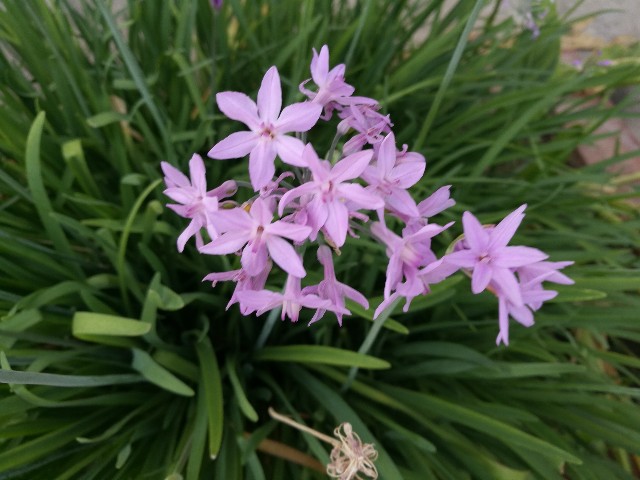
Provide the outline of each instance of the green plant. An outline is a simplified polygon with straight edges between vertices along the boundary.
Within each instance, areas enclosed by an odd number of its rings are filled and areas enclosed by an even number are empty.
[[[292,460],[329,459],[320,442],[267,419],[269,405],[327,433],[346,420],[364,440],[377,444],[380,476],[390,479],[459,478],[630,478],[636,472],[640,425],[637,344],[639,218],[631,202],[638,190],[621,191],[605,168],[639,152],[617,156],[598,166],[569,167],[566,159],[578,145],[597,140],[596,128],[619,111],[605,105],[608,94],[637,76],[632,64],[576,73],[559,65],[559,40],[567,24],[550,13],[538,39],[491,15],[481,19],[480,2],[458,1],[449,12],[442,1],[366,0],[349,7],[311,1],[229,1],[217,15],[208,1],[162,2],[129,1],[119,13],[102,0],[86,1],[77,9],[69,1],[31,2],[4,0],[0,7],[0,313],[0,478],[322,478],[323,474],[273,454],[259,453],[268,438],[297,448]],[[263,72],[273,63],[281,70],[286,102],[298,98],[297,84],[306,77],[311,48],[326,44],[347,66],[348,80],[364,94],[380,99],[407,141],[427,156],[427,175],[415,194],[423,197],[438,185],[455,184],[453,217],[470,208],[489,224],[524,202],[530,204],[527,227],[517,238],[576,264],[569,272],[577,285],[562,290],[554,305],[538,313],[534,328],[513,330],[510,348],[495,348],[497,308],[489,295],[471,296],[461,274],[450,279],[428,296],[415,300],[408,314],[393,313],[367,356],[355,353],[370,327],[371,313],[355,307],[342,329],[327,319],[313,327],[279,323],[264,333],[262,318],[243,318],[233,308],[224,312],[230,289],[200,283],[206,273],[229,269],[219,258],[204,258],[191,248],[178,255],[174,242],[183,224],[164,208],[159,163],[163,159],[184,170],[192,152],[204,153],[235,126],[215,111],[214,93],[223,90],[255,91]],[[365,240],[354,240],[335,268],[343,278],[372,297],[384,281],[384,252]],[[213,183],[242,175],[245,165],[210,161],[207,174]],[[350,366],[361,368],[348,393],[340,390]]]

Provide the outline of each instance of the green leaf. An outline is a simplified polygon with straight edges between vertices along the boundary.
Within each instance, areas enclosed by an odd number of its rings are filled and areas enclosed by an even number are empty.
[[[115,123],[128,120],[127,116],[117,112],[113,111],[105,111],[87,118],[87,123],[90,127],[95,128],[99,128]]]
[[[76,312],[73,317],[72,322],[72,334],[78,338],[84,338],[88,335],[119,336],[129,337],[142,336],[150,331],[151,325],[137,320],[118,316],[88,312]]]
[[[0,370],[0,383],[32,385],[47,385],[59,387],[80,387],[84,388],[111,385],[137,383],[143,380],[139,375],[133,374],[96,375],[90,376],[66,375],[53,374],[37,372],[5,370]]]
[[[201,382],[203,383],[207,409],[207,417],[209,436],[209,455],[213,460],[217,457],[221,447],[224,422],[223,389],[217,360],[209,339],[205,337],[196,346],[196,350],[200,363],[200,368]]]
[[[290,345],[288,346],[276,346],[266,347],[256,353],[253,357],[259,361],[268,361],[294,363],[315,363],[351,367],[357,367],[367,369],[385,369],[390,368],[390,364],[383,360],[367,355],[362,354],[352,351],[327,346],[315,345]]]
[[[151,356],[145,352],[136,348],[132,348],[133,357],[132,366],[136,371],[140,372],[145,379],[154,384],[166,390],[174,393],[178,395],[192,397],[195,393],[191,388],[167,370],[154,361]]]

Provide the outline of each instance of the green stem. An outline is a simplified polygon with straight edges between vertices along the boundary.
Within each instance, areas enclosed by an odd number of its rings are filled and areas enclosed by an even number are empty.
[[[357,352],[361,354],[367,354],[377,337],[383,325],[400,301],[402,297],[399,297],[392,302],[373,322],[372,326],[361,346]],[[342,392],[346,392],[354,381],[359,369],[358,367],[351,367],[347,377],[341,389]]]

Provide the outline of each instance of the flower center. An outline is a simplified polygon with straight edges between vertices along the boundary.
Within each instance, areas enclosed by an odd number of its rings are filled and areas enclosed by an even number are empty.
[[[261,131],[260,133],[261,137],[265,138],[272,139],[275,137],[274,127],[270,124],[264,124],[264,122],[261,126]]]

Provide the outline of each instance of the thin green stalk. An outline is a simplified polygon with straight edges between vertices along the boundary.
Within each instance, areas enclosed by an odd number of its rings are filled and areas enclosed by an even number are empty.
[[[374,320],[372,325],[360,348],[358,349],[358,353],[363,354],[367,354],[375,341],[383,325],[401,300],[400,297],[396,299]],[[345,392],[348,390],[355,379],[359,369],[358,367],[352,367],[349,371],[347,378],[342,386],[341,391]]]

